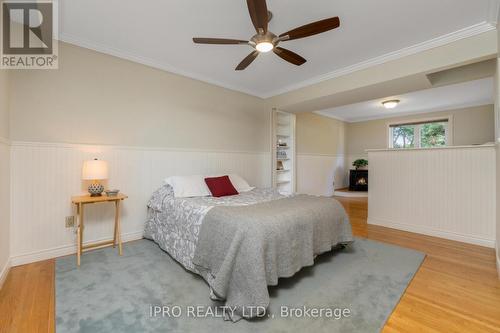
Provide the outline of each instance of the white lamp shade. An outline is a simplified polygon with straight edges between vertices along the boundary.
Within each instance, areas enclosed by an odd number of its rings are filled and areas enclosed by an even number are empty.
[[[82,174],[82,180],[101,180],[108,179],[108,165],[106,161],[98,160],[91,160],[89,161],[85,161],[83,165]]]

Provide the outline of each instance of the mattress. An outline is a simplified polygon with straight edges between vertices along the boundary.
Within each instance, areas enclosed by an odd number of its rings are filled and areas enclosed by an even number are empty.
[[[200,231],[203,220],[207,213],[215,206],[243,206],[266,202],[281,199],[286,197],[278,192],[276,189],[254,189],[248,192],[241,193],[238,195],[218,198],[212,197],[180,198],[175,198],[172,189],[169,185],[164,185],[153,193],[152,197],[148,203],[148,216],[145,225],[144,237],[155,241],[159,246],[187,269],[195,273],[200,274],[194,265],[193,260]]]

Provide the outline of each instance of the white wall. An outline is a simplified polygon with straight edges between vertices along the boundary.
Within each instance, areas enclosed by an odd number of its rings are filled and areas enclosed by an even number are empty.
[[[342,188],[346,186],[345,179],[345,122],[311,113],[298,113],[296,120],[297,162],[297,192],[302,193],[320,195],[333,196],[335,182],[335,188]]]
[[[465,242],[491,247],[495,247],[496,182],[495,147],[491,145],[466,148],[445,148],[425,149],[369,151],[370,167],[370,182],[368,223]]]
[[[81,167],[84,160],[96,157],[108,161],[111,169],[108,187],[119,188],[130,197],[123,204],[123,231],[125,240],[141,237],[148,199],[165,177],[176,174],[188,174],[230,172],[239,173],[255,186],[270,186],[270,111],[261,99],[81,48],[60,43],[60,69],[53,71],[16,71],[11,78],[11,131],[12,209],[11,252],[12,264],[16,265],[76,252],[74,230],[65,228],[65,217],[73,214],[70,202],[72,196],[85,192],[85,185],[81,180]],[[112,209],[104,205],[90,205],[86,214],[87,225],[84,241],[107,239],[112,235]]]
[[[10,224],[10,158],[9,145],[7,140],[0,138],[0,288],[6,276],[10,266]]]
[[[9,99],[8,88],[9,90],[8,72],[4,70],[0,70],[0,288],[6,276],[10,265],[9,256],[10,258],[10,170],[9,133]]]
[[[496,148],[496,191],[496,230],[496,252],[497,270],[500,278],[500,140],[497,139]]]
[[[253,185],[262,187],[270,185],[270,154],[265,152],[260,153],[219,151],[185,150],[177,150],[146,147],[98,146],[43,143],[26,143],[14,141],[12,145],[12,264],[16,265],[76,252],[74,230],[64,228],[65,217],[73,214],[70,201],[71,196],[86,192],[80,178],[81,166],[84,160],[95,157],[108,161],[110,168],[110,179],[107,184],[109,188],[118,188],[130,197],[123,204],[122,224],[123,240],[142,238],[143,226],[146,216],[146,205],[153,191],[161,185],[163,179],[170,175],[208,174],[222,172],[235,172],[240,174]],[[112,238],[113,210],[111,205],[88,205],[85,212],[86,226],[84,241],[94,241]]]
[[[354,160],[367,157],[366,149],[384,149],[388,148],[388,124],[398,122],[412,120],[418,120],[441,117],[451,117],[452,135],[452,145],[456,146],[482,144],[489,142],[494,142],[494,133],[495,129],[494,122],[494,105],[486,105],[461,109],[419,114],[367,121],[351,123],[346,124],[346,170],[350,169]]]
[[[500,57],[497,59],[495,81],[495,90],[494,94],[495,106],[495,140],[497,148],[496,151],[496,162],[497,188],[496,196],[497,200],[496,223],[496,252],[497,270],[500,278]],[[497,37],[500,41],[500,32],[498,32],[498,26],[497,28]]]

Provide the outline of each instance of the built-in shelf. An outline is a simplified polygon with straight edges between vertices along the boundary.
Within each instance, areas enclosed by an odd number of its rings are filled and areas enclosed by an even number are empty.
[[[273,146],[271,147],[273,152],[273,168],[272,172],[273,178],[273,186],[277,187],[280,193],[289,194],[296,192],[295,179],[295,128],[296,116],[290,113],[281,111],[274,109],[272,119]],[[284,146],[280,146],[279,144],[284,144]]]

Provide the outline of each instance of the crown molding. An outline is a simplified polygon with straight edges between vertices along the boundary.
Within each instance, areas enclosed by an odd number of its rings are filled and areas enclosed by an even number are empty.
[[[201,75],[186,71],[181,70],[167,63],[161,62],[129,52],[121,49],[110,47],[68,34],[61,32],[58,39],[60,41],[77,46],[130,61],[178,75],[227,89],[256,97],[262,98],[258,93],[235,85],[229,85],[224,83]]]
[[[457,41],[478,35],[489,31],[496,30],[496,25],[485,21],[466,28],[458,30],[454,32],[408,47],[349,66],[342,68],[326,74],[322,75],[273,91],[268,94],[260,97],[268,98],[283,94],[325,81],[343,76],[362,70],[396,60],[435,48],[449,44]]]
[[[418,53],[449,44],[460,40],[478,35],[496,29],[496,23],[500,4],[500,0],[490,0],[490,7],[488,20],[454,32],[393,52],[333,71],[329,73],[322,75],[263,94],[244,88],[240,86],[227,84],[201,75],[186,71],[180,70],[169,64],[144,57],[116,48],[110,47],[74,36],[63,32],[59,33],[59,40],[66,43],[89,49],[151,67],[200,81],[220,87],[264,99],[270,98],[279,95],[352,73]]]

